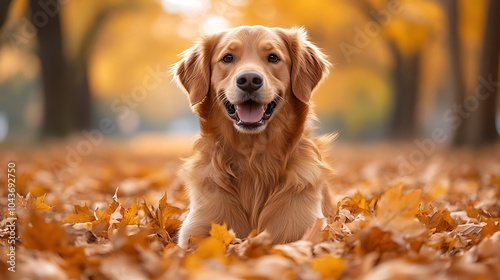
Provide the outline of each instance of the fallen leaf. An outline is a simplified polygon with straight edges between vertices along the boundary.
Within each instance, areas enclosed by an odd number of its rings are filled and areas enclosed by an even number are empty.
[[[44,211],[52,209],[54,206],[47,205],[45,201],[46,193],[41,196],[37,197],[33,200],[32,205],[33,209],[38,210]]]
[[[312,268],[319,272],[324,279],[338,279],[345,267],[343,260],[332,256],[327,255],[321,257],[315,258],[311,260],[311,264]]]
[[[96,219],[93,212],[85,205],[84,206],[74,205],[74,208],[73,213],[66,217],[62,222],[65,223],[81,223],[92,222],[96,220]]]
[[[484,223],[477,223],[479,224],[472,223],[468,223],[460,225],[457,226],[455,230],[458,233],[465,235],[470,235],[479,234],[484,226],[487,224],[483,222]]]
[[[292,258],[296,263],[300,264],[304,263],[309,260],[313,257],[312,247],[313,245],[311,241],[303,240],[298,241],[286,244],[280,244],[275,246],[274,249],[278,252],[282,253],[282,255]]]
[[[422,234],[425,230],[425,229],[416,217],[419,209],[421,190],[415,190],[403,195],[402,192],[402,184],[397,187],[387,190],[381,197],[377,204],[376,213],[376,224],[382,229],[402,236],[413,237]]]
[[[224,222],[223,226],[215,223],[211,224],[210,236],[218,240],[227,247],[234,238],[234,233],[228,231],[227,226]]]

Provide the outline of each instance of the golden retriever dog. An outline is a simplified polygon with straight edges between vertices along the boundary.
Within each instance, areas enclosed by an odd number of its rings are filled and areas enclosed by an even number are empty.
[[[257,232],[268,231],[274,243],[297,241],[317,219],[331,216],[332,204],[328,195],[327,183],[333,171],[324,158],[333,135],[316,138],[311,136],[310,120],[314,120],[310,102],[312,92],[327,74],[330,65],[323,53],[308,40],[305,30],[301,28],[286,29],[257,26],[242,26],[203,38],[194,46],[182,53],[182,59],[174,65],[172,70],[178,82],[187,92],[192,109],[199,115],[201,133],[194,146],[194,154],[184,164],[181,173],[184,177],[190,202],[189,212],[179,231],[178,245],[188,248],[190,237],[207,237],[212,223],[225,223],[241,238],[246,237],[254,228]]]

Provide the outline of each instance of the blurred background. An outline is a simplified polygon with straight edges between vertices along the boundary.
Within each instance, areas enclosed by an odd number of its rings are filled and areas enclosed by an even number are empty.
[[[105,137],[127,139],[146,134],[192,136],[198,131],[197,117],[190,111],[186,96],[171,80],[168,70],[178,59],[179,54],[201,36],[239,25],[303,26],[308,30],[311,40],[326,52],[334,66],[329,77],[316,92],[313,98],[320,119],[319,132],[339,131],[342,141],[371,143],[389,140],[432,141],[437,144],[478,146],[498,141],[500,127],[499,100],[498,96],[500,33],[500,0],[311,0],[307,1],[291,0],[60,0],[1,0],[0,5],[0,145],[34,144],[47,139],[74,135],[91,138]]]

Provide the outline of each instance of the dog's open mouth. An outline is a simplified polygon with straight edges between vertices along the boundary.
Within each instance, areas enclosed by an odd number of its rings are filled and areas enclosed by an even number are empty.
[[[235,105],[226,100],[224,103],[226,109],[229,116],[236,121],[236,125],[246,128],[253,128],[258,127],[265,124],[265,121],[269,119],[272,115],[277,104],[277,100],[276,99],[266,105],[261,104],[251,100],[249,100],[243,103]]]

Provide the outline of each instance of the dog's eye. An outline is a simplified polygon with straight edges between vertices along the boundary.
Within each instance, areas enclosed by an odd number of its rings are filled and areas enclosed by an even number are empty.
[[[268,61],[272,63],[276,63],[280,61],[279,57],[275,54],[270,54],[268,57]]]
[[[222,62],[226,63],[230,63],[234,61],[234,58],[232,54],[227,54],[222,58]]]

